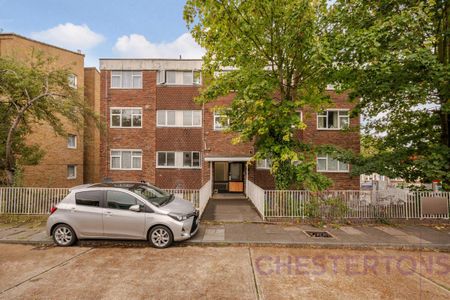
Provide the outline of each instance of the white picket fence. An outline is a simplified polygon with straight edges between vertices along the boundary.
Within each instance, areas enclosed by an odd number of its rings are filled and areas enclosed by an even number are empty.
[[[8,187],[0,187],[0,214],[48,214],[52,206],[60,202],[69,192],[69,188],[54,188]],[[166,189],[166,191],[180,197],[193,203],[196,208],[198,208],[200,204],[200,191],[195,189]]]
[[[173,194],[178,197],[182,198],[191,202],[197,209],[199,206],[199,190],[195,189],[163,189],[169,193]]]
[[[69,192],[69,188],[40,188],[18,187],[0,187],[0,214],[48,214],[52,206],[60,202]]]
[[[371,191],[331,190],[317,193],[301,190],[264,190],[264,216],[267,218],[305,218],[309,217],[328,218],[365,219],[385,218],[388,219],[449,219],[450,196],[450,192],[413,192],[401,191],[397,192]],[[434,215],[425,215],[422,211],[422,197],[442,197],[447,199],[447,212],[442,214]]]
[[[274,219],[281,218],[308,218],[313,216],[322,218],[372,219],[376,218],[397,219],[449,219],[450,192],[410,192],[401,190],[383,191],[338,190],[315,193],[303,190],[264,190],[247,179],[246,186],[246,194],[260,214],[265,219],[270,218]],[[0,214],[48,214],[51,207],[63,199],[70,190],[66,188],[39,188],[17,187],[0,187]],[[212,190],[211,181],[208,181],[200,190],[192,189],[167,189],[167,191],[192,202],[195,207],[199,209],[202,214],[209,200]],[[447,212],[439,215],[425,215],[422,209],[423,197],[442,197],[447,199]]]

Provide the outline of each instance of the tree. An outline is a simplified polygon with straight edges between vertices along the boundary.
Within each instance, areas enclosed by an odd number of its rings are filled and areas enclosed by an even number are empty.
[[[409,181],[420,179],[426,182],[436,179],[442,180],[448,189],[450,186],[450,141],[449,137],[450,85],[450,39],[449,17],[450,3],[445,0],[410,1],[402,0],[363,1],[359,0],[337,0],[331,7],[328,21],[333,63],[334,81],[340,90],[351,90],[350,97],[361,99],[354,112],[362,115],[365,120],[364,130],[369,147],[376,150],[366,157],[353,159],[354,171],[361,173],[375,172],[392,177],[401,177]]]
[[[25,164],[37,164],[44,154],[37,144],[30,144],[25,141],[26,136],[32,132],[34,126],[44,122],[50,125],[57,134],[62,135],[66,134],[62,119],[66,119],[79,129],[83,124],[83,116],[95,116],[84,104],[83,97],[78,90],[71,87],[69,83],[70,70],[66,68],[59,68],[55,66],[55,58],[45,57],[40,53],[36,54],[32,53],[29,60],[21,62],[10,58],[0,58],[0,115],[2,122],[0,129],[1,142],[0,147],[0,166],[5,175],[4,181],[8,185],[14,185],[15,177],[18,167]]]
[[[203,72],[210,76],[210,81],[202,91],[199,98],[200,102],[212,101],[218,97],[233,92],[235,96],[230,109],[225,112],[230,118],[230,130],[238,134],[234,142],[254,141],[256,149],[255,159],[270,158],[277,188],[284,189],[296,183],[299,187],[317,190],[329,186],[330,182],[325,176],[315,172],[315,150],[312,146],[298,140],[298,130],[305,129],[305,124],[300,120],[299,109],[306,108],[316,110],[330,104],[330,99],[324,94],[330,61],[325,50],[327,45],[324,39],[325,28],[322,21],[326,11],[326,1],[294,0],[251,0],[247,1],[231,0],[188,0],[183,14],[194,38],[206,51],[204,58]]]

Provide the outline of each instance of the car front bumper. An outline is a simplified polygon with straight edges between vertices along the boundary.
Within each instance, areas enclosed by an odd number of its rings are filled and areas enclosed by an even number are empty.
[[[179,233],[174,235],[174,240],[177,241],[181,241],[186,240],[192,237],[198,232],[200,223],[199,221],[199,217],[198,216],[194,216],[182,222],[183,224],[182,228],[179,232]]]

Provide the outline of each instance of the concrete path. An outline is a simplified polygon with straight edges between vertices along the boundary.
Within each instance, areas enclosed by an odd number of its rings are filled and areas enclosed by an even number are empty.
[[[275,247],[175,247],[162,250],[146,248],[36,247],[28,245],[10,245],[0,244],[0,299],[216,299],[412,299],[450,299],[450,254],[445,253],[380,250],[354,251],[350,250],[307,249]]]
[[[252,203],[248,199],[244,198],[221,198],[217,199],[213,198],[209,200],[202,217],[202,220],[206,221],[241,222],[257,222],[262,220]]]
[[[407,225],[394,227],[390,226],[348,226],[319,228],[308,225],[294,225],[259,223],[234,223],[215,224],[201,223],[199,233],[191,239],[177,245],[278,245],[298,247],[347,248],[354,249],[431,249],[450,252],[450,227]],[[0,228],[0,243],[15,243],[52,245],[53,243],[50,237],[46,236],[44,227],[28,227],[24,224],[13,227],[2,224]],[[102,245],[111,246],[118,245],[141,246],[148,246],[147,242],[123,241],[86,241],[80,241],[80,245]],[[307,232],[327,231],[331,237],[310,237]]]

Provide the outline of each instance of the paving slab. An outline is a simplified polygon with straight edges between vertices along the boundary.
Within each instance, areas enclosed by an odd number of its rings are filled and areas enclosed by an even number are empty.
[[[225,239],[225,230],[222,226],[222,228],[207,228],[205,231],[204,238],[203,236],[203,241],[224,241]]]
[[[347,226],[343,226],[339,228],[339,229],[343,231],[347,234],[352,235],[363,235],[365,234],[361,231],[353,227]]]
[[[358,226],[328,227],[320,228],[305,224],[293,224],[289,225],[258,222],[223,222],[218,224],[201,222],[198,233],[191,239],[175,245],[201,244],[205,245],[244,244],[281,245],[300,247],[306,247],[365,248],[383,248],[434,249],[450,252],[450,227],[440,227],[436,229],[430,226],[423,226],[413,225],[393,227],[389,226]],[[25,226],[17,227],[3,228],[0,234],[0,243],[21,243],[54,245],[50,236],[46,236],[45,227],[36,227],[30,228]],[[87,240],[79,242],[81,245],[92,246],[105,246],[121,245],[141,247],[147,247],[148,243],[137,241],[118,241]],[[314,238],[307,235],[303,231],[327,231],[334,237],[330,238]]]
[[[395,228],[391,227],[378,227],[380,226],[376,227],[375,228],[384,232],[388,234],[396,237],[409,243],[418,244],[423,244],[425,243],[427,244],[432,243],[424,239],[422,239],[413,235],[409,235],[405,232]]]

